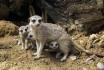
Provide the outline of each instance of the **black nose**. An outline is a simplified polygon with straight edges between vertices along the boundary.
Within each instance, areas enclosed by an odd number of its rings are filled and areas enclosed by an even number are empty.
[[[29,35],[30,38],[34,37],[32,36],[34,35]]]

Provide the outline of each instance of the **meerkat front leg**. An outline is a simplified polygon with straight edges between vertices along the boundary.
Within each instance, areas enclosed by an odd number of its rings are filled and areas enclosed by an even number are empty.
[[[19,38],[17,41],[17,45],[21,45],[22,42]]]
[[[39,46],[37,52],[37,56],[34,58],[40,58],[42,53],[42,51],[44,47],[45,42],[39,42]]]
[[[21,39],[22,44],[22,48],[20,49],[24,49],[25,45],[25,40],[23,39]]]
[[[35,41],[31,41],[32,46],[30,47],[33,49],[37,49],[36,46],[36,42]]]
[[[60,61],[65,61],[67,59],[68,53],[64,53],[64,56],[62,57]]]
[[[28,49],[28,40],[26,38],[25,42],[25,46],[24,49]]]
[[[37,53],[39,49],[39,47],[40,45],[38,40],[36,40],[36,52],[33,54],[34,56],[38,54]]]

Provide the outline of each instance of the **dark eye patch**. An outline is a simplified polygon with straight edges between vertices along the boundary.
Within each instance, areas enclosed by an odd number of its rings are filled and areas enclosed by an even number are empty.
[[[23,32],[23,30],[18,30],[21,32]]]
[[[25,28],[28,29],[28,28],[29,27]]]
[[[27,31],[27,29],[24,30]]]
[[[50,44],[50,46],[53,46],[53,44]]]
[[[32,20],[33,24],[36,20]]]
[[[55,45],[58,46],[58,44]]]
[[[43,21],[41,19],[37,21],[40,23]]]

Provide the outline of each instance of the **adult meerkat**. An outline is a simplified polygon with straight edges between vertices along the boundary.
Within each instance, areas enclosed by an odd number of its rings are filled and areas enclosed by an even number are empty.
[[[73,43],[72,39],[70,37],[65,30],[61,27],[55,24],[49,23],[45,23],[42,21],[42,17],[41,17],[37,15],[33,16],[29,18],[30,20],[29,24],[30,26],[30,30],[31,30],[33,34],[33,38],[36,40],[37,52],[33,54],[37,56],[34,58],[40,58],[41,56],[42,51],[45,46],[44,45],[49,41],[55,41],[53,40],[57,41],[60,46],[59,48],[62,52],[64,55],[61,59],[61,61],[67,60],[65,59],[67,58],[69,51],[70,53],[71,47],[71,46]],[[87,50],[82,49],[85,51]]]

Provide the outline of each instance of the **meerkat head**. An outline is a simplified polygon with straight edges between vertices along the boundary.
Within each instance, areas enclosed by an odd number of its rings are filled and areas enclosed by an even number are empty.
[[[24,34],[28,32],[29,32],[29,27],[27,26],[21,26],[19,29],[19,33]]]
[[[35,16],[31,16],[29,19],[29,25],[33,26],[37,26],[42,23],[42,17],[37,15],[33,15]]]
[[[50,41],[49,48],[53,49],[57,49],[59,46],[58,42],[54,41],[52,41],[51,43]]]

